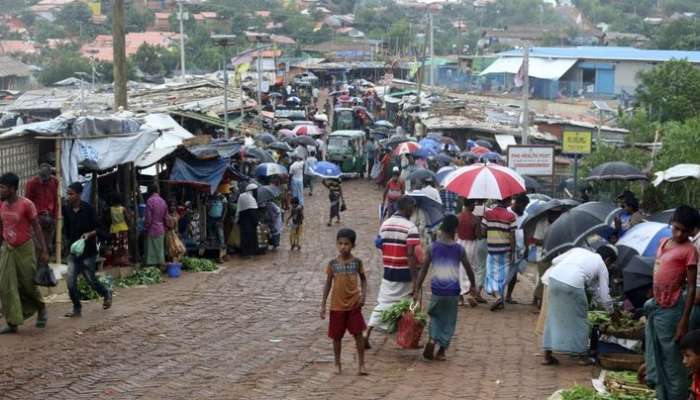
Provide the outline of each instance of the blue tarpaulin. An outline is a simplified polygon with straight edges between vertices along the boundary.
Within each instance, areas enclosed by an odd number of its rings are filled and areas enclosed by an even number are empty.
[[[197,160],[185,161],[180,158],[176,159],[170,175],[170,181],[192,182],[209,185],[210,189],[210,194],[216,192],[217,188],[229,166],[229,159]]]

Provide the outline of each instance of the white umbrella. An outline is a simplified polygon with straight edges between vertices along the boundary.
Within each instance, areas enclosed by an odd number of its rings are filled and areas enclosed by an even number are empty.
[[[657,172],[655,174],[655,178],[653,182],[654,186],[658,186],[664,182],[675,182],[687,179],[700,179],[700,165],[696,164],[678,164],[666,170]]]

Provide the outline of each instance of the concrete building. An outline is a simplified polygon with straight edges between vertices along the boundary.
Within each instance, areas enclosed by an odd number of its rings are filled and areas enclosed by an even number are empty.
[[[536,47],[530,49],[529,68],[531,95],[536,98],[554,99],[561,97],[578,97],[607,98],[615,96],[633,94],[637,86],[637,73],[651,69],[659,63],[671,60],[686,60],[700,67],[700,51],[645,50],[629,47]],[[486,81],[486,85],[508,90],[514,86],[513,79],[522,65],[522,49],[497,54],[498,58],[480,74]]]

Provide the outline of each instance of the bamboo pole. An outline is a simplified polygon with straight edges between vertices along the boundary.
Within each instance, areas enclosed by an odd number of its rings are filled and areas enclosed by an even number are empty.
[[[61,264],[62,242],[62,229],[63,225],[62,204],[61,198],[62,190],[61,154],[61,149],[62,141],[59,139],[55,139],[55,166],[58,177],[57,194],[56,192],[57,200],[56,220],[55,241],[56,264]]]

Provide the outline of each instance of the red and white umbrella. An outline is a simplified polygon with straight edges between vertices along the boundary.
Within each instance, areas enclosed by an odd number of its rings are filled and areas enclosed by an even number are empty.
[[[398,144],[393,153],[395,155],[412,154],[421,149],[421,145],[415,142],[404,142],[402,143]]]
[[[476,164],[459,168],[445,177],[442,183],[443,187],[447,190],[469,199],[495,199],[500,200],[512,197],[514,195],[526,192],[525,181],[518,173],[513,170],[506,167],[493,164]]]
[[[478,156],[480,156],[489,152],[491,152],[491,150],[485,147],[481,146],[475,146],[470,149],[470,152]]]
[[[296,135],[299,136],[311,136],[322,135],[323,133],[319,127],[318,126],[309,124],[310,125],[300,125],[294,128],[292,132]]]

